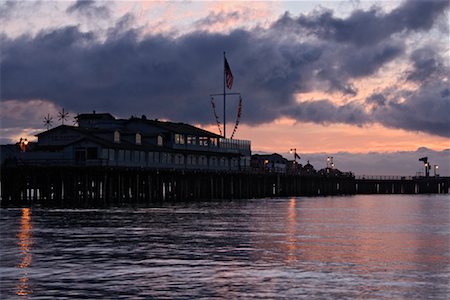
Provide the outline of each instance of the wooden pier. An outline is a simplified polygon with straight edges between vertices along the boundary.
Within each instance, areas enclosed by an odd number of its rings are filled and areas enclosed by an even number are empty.
[[[233,172],[214,172],[187,170],[166,170],[131,168],[93,167],[63,167],[9,166],[1,168],[1,206],[29,205],[33,204],[55,206],[89,207],[127,203],[131,204],[167,201],[184,201],[218,199],[236,199],[299,196],[317,196],[363,194],[407,194],[430,193],[449,193],[450,177],[386,178],[368,178],[309,176],[269,173]]]

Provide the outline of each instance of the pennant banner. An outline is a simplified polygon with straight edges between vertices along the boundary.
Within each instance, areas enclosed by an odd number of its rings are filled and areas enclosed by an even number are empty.
[[[238,126],[239,125],[242,112],[242,98],[240,95],[239,101],[237,115],[236,122],[234,127],[233,132],[231,136],[231,138],[232,140],[237,130]]]
[[[221,126],[218,115],[216,111],[216,107],[215,104],[214,99],[215,98],[211,97],[211,103],[216,121],[219,131],[220,135],[222,135]]]

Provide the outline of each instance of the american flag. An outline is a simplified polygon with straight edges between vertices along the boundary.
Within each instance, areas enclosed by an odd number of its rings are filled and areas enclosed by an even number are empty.
[[[231,89],[233,84],[233,76],[229,65],[226,58],[225,57],[224,68],[225,75],[226,81],[226,85],[228,89]]]

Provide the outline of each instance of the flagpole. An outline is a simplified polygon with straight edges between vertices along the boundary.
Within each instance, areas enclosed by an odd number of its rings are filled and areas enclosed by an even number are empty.
[[[224,62],[223,67],[224,65],[223,76],[223,113],[224,131],[224,138],[226,138],[226,81],[225,62],[226,58],[225,55],[225,51],[223,52],[224,58]]]

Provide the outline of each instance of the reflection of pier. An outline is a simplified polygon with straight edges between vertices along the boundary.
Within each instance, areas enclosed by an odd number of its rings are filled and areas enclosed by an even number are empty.
[[[151,201],[178,200],[259,198],[277,196],[302,196],[356,194],[403,194],[426,193],[449,193],[450,177],[425,177],[409,178],[403,177],[357,178],[350,176],[308,176],[270,173],[266,174],[258,174],[242,172],[216,172],[188,170],[162,170],[135,168],[70,167],[4,167],[1,171],[1,193],[2,205],[30,203],[39,203],[53,205],[83,206]]]

